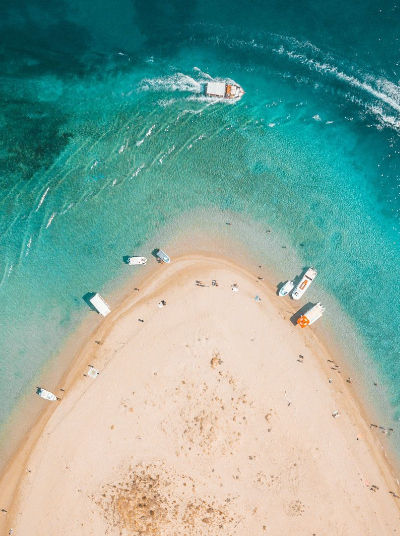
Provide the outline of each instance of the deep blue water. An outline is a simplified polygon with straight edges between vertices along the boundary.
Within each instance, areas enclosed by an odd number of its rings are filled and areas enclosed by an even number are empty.
[[[312,263],[319,271],[319,289],[338,300],[341,309],[350,317],[357,341],[347,352],[370,384],[379,377],[379,396],[385,400],[385,423],[397,429],[400,416],[399,247],[400,183],[399,141],[400,123],[399,51],[400,7],[394,2],[216,2],[106,1],[34,1],[3,4],[0,19],[0,137],[0,368],[0,424],[5,422],[21,396],[31,389],[36,376],[88,313],[81,295],[93,289],[107,293],[128,275],[119,258],[136,250],[180,217],[190,229],[192,211],[203,210],[209,233],[219,234],[218,216],[227,212],[248,221],[248,234],[234,236],[238,241],[264,244],[267,238],[261,229],[270,229],[277,239],[260,255],[285,277]],[[200,92],[207,79],[233,79],[247,90],[242,100],[235,104],[207,101]],[[347,339],[350,326],[330,310],[325,318],[340,339]],[[291,264],[297,254],[298,265]]]

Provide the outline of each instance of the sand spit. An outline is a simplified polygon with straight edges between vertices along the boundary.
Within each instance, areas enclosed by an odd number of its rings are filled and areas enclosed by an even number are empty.
[[[337,368],[332,370],[332,358],[314,336],[311,329],[301,330],[290,322],[292,311],[289,300],[280,300],[257,276],[223,259],[191,256],[157,267],[140,288],[106,319],[82,349],[64,383],[64,398],[42,418],[4,476],[0,493],[2,535],[13,529],[14,536],[71,535],[173,536],[232,535],[390,535],[400,532],[399,500],[392,493],[400,495],[381,449],[361,416],[357,403]],[[101,371],[95,379],[86,375],[91,364]],[[167,306],[157,307],[162,299]]]

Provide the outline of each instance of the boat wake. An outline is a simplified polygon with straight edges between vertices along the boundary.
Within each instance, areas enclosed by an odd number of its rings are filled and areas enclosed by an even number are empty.
[[[290,37],[289,43],[294,44],[298,43],[298,48],[294,50],[283,45],[273,49],[274,53],[285,56],[290,60],[301,64],[309,69],[322,75],[327,75],[333,77],[338,81],[361,91],[374,99],[374,102],[367,102],[363,99],[359,98],[352,92],[348,92],[347,95],[353,102],[357,103],[377,118],[381,126],[388,126],[400,131],[400,86],[397,85],[384,78],[374,76],[357,71],[355,73],[349,74],[342,69],[333,64],[333,59],[331,55],[317,59],[306,54],[308,50],[315,54],[322,54],[318,48],[308,43],[300,43]],[[302,52],[298,51],[299,47],[304,50]]]

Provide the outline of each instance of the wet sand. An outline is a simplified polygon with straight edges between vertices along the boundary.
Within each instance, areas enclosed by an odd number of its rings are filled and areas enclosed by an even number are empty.
[[[195,255],[179,258],[170,265],[158,265],[139,288],[109,315],[81,349],[63,383],[62,400],[48,407],[3,476],[0,488],[0,507],[8,510],[0,516],[2,535],[12,528],[15,535],[69,534],[96,535],[271,535],[294,534],[386,535],[400,532],[399,500],[389,492],[400,495],[390,466],[362,414],[359,404],[335,359],[314,336],[312,327],[302,330],[290,321],[295,305],[287,298],[281,299],[257,275],[222,258]],[[96,379],[86,376],[91,364],[101,371]],[[158,308],[159,301],[166,300],[166,307]],[[232,284],[237,284],[239,292],[232,292]]]

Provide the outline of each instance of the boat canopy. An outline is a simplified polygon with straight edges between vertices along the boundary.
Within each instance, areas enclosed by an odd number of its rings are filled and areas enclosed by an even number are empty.
[[[101,298],[100,294],[96,293],[91,299],[90,297],[90,301],[97,311],[103,316],[107,316],[111,311],[109,307],[102,297]]]
[[[206,88],[206,95],[213,96],[221,97],[225,97],[226,86],[225,82],[208,82]]]

